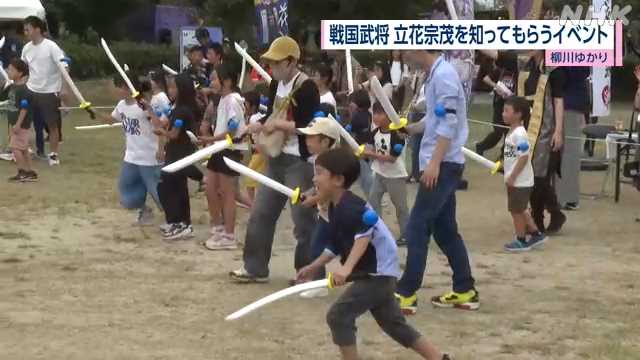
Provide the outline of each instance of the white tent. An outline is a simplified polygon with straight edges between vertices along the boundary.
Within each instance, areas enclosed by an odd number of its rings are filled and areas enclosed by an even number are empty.
[[[44,8],[39,0],[0,0],[0,21],[15,20],[22,20],[27,17],[35,15],[43,19],[45,18],[45,12]]]

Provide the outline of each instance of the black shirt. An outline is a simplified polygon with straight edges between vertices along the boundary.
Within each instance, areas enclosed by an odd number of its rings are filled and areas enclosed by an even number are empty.
[[[564,67],[563,70],[566,77],[566,84],[564,100],[565,100],[565,109],[581,112],[587,112],[589,108],[589,89],[587,80],[590,74],[590,70],[589,67]]]
[[[517,88],[518,64],[517,53],[512,50],[507,51],[498,51],[498,57],[495,61],[496,68],[490,77],[495,82],[501,81],[513,94],[516,94]],[[502,113],[505,100],[503,97],[496,93],[494,96],[494,101],[493,103],[495,120],[500,120],[497,122],[502,123]]]
[[[170,132],[174,127],[175,122],[178,118],[184,122],[177,138],[175,139],[171,139],[166,143],[165,150],[166,163],[169,164],[181,159],[193,153],[196,149],[187,134],[185,130],[192,130],[195,125],[195,115],[193,110],[185,106],[177,106],[172,112],[169,119],[170,121],[169,128]]]
[[[366,109],[364,110],[357,110],[353,115],[351,121],[351,131],[353,134],[356,141],[360,144],[364,144],[372,142],[371,125],[371,113]]]

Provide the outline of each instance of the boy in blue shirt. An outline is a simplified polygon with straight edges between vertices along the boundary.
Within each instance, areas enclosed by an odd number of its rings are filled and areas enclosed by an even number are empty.
[[[351,151],[343,149],[332,149],[319,155],[315,162],[315,175],[313,180],[319,198],[329,202],[329,229],[327,239],[327,246],[323,254],[311,264],[301,269],[298,274],[298,280],[310,280],[317,271],[338,255],[341,259],[341,265],[332,275],[334,286],[343,286],[348,278],[354,280],[352,284],[332,306],[327,315],[327,321],[332,333],[334,343],[338,345],[343,359],[357,359],[356,334],[355,320],[362,314],[370,311],[378,323],[387,334],[405,347],[411,348],[425,359],[438,360],[451,359],[448,355],[442,353],[407,323],[394,296],[397,280],[400,274],[396,243],[387,226],[377,216],[366,202],[348,190],[359,176],[360,168],[358,160]]]

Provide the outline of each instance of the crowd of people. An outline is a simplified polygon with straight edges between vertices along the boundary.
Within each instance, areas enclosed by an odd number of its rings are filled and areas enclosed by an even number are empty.
[[[205,191],[211,225],[202,245],[211,251],[243,248],[243,266],[228,273],[233,281],[245,283],[268,282],[275,228],[289,198],[272,188],[252,182],[240,187],[239,175],[223,158],[247,163],[248,167],[290,188],[304,190],[303,202],[290,208],[296,244],[291,284],[326,277],[325,264],[340,256],[341,264],[331,277],[337,286],[353,281],[326,316],[334,339],[345,359],[356,359],[355,318],[370,310],[383,330],[402,345],[413,349],[427,359],[449,359],[405,322],[403,314],[415,314],[418,309],[418,291],[422,285],[431,235],[446,257],[453,272],[453,290],[429,300],[436,307],[476,310],[481,306],[467,251],[456,220],[456,193],[463,174],[465,159],[462,148],[468,141],[468,100],[455,68],[443,52],[428,50],[392,51],[388,60],[376,61],[368,72],[353,58],[353,74],[345,69],[344,52],[332,52],[323,62],[302,65],[299,45],[289,36],[278,37],[259,58],[272,78],[271,82],[254,73],[240,80],[240,67],[220,43],[212,43],[204,32],[197,33],[202,43],[188,50],[190,65],[177,75],[166,75],[162,69],[129,69],[128,78],[141,95],[136,97],[119,74],[113,78],[113,91],[119,99],[111,114],[98,114],[103,123],[121,123],[127,143],[118,184],[121,206],[137,210],[137,225],[153,225],[154,206],[147,205],[148,194],[165,218],[159,232],[168,241],[192,238],[189,179]],[[548,235],[559,231],[567,219],[561,210],[578,208],[575,161],[571,160],[577,150],[566,146],[565,133],[574,132],[587,108],[580,98],[582,75],[576,69],[545,69],[543,51],[530,51],[526,70],[519,71],[516,52],[485,52],[495,61],[496,71],[485,78],[495,93],[493,122],[508,128],[497,128],[475,147],[480,155],[504,139],[503,170],[515,236],[503,247],[510,252],[526,251],[544,244]],[[36,155],[45,155],[43,129],[47,128],[49,152],[46,156],[49,166],[60,166],[62,76],[57,63],[65,58],[64,52],[46,36],[46,24],[37,17],[28,17],[23,24],[28,41],[19,58],[10,59],[7,72],[11,82],[4,90],[11,133],[10,147],[19,172],[9,180],[25,183],[38,180],[29,151],[32,126],[36,133]],[[201,168],[197,163],[172,173],[160,169],[190,155],[198,149],[230,138],[234,145],[211,156]],[[411,122],[404,130],[391,129],[392,120],[370,87],[370,77],[378,77],[385,97]],[[393,235],[382,217],[383,195],[388,192],[400,231]],[[344,126],[365,150],[359,157],[341,143],[340,126]],[[236,226],[237,202],[251,211],[242,242]],[[400,273],[397,245],[407,245],[406,268]],[[418,189],[412,205],[408,204],[407,187],[416,182]],[[365,199],[348,190],[358,181]],[[304,297],[326,296],[326,290],[303,293]],[[347,77],[353,76],[354,91],[349,94]],[[411,152],[410,170],[404,157]]]

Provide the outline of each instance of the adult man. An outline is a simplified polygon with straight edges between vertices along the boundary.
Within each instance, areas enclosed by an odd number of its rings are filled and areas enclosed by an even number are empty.
[[[408,250],[406,270],[398,283],[397,294],[403,313],[414,314],[417,310],[417,291],[421,286],[426,265],[430,237],[432,233],[437,244],[446,256],[453,271],[453,291],[441,296],[432,298],[432,304],[439,307],[453,307],[474,310],[479,308],[479,296],[474,287],[475,282],[472,276],[466,247],[457,229],[455,192],[461,179],[465,161],[462,148],[468,138],[467,107],[465,93],[455,68],[447,62],[440,52],[429,50],[408,51],[407,60],[415,65],[428,70],[424,93],[427,112],[422,121],[424,129],[420,147],[419,163],[422,174],[416,199],[405,232]],[[438,119],[434,110],[437,106],[444,106],[446,116]]]
[[[269,49],[262,57],[272,67],[273,77],[269,91],[270,104],[265,122],[250,127],[249,132],[261,132],[259,142],[263,152],[268,158],[267,176],[292,188],[310,189],[312,185],[313,167],[307,160],[309,153],[303,137],[296,134],[296,128],[307,127],[320,103],[319,91],[313,80],[298,70],[297,65],[300,55],[300,47],[291,37],[283,36],[274,40]],[[231,278],[239,282],[268,282],[269,270],[268,266],[270,258],[276,224],[281,212],[288,200],[284,195],[262,185],[257,191],[254,207],[248,222],[243,256],[244,266],[240,269],[230,273]],[[297,271],[310,262],[310,244],[312,232],[315,222],[315,209],[294,205],[291,210],[297,244],[295,252],[295,267]]]
[[[62,77],[57,66],[56,62],[64,58],[64,53],[56,43],[44,37],[43,33],[46,32],[46,23],[41,19],[35,16],[29,16],[24,21],[25,34],[30,42],[25,45],[22,51],[22,60],[28,64],[30,76],[26,86],[33,94],[34,126],[36,133],[36,144],[39,155],[44,156],[44,142],[42,128],[46,125],[49,131],[49,138],[50,152],[47,157],[50,166],[60,165],[60,161],[58,153],[60,135],[61,117],[59,109],[60,105],[60,100],[58,96],[62,88]]]

